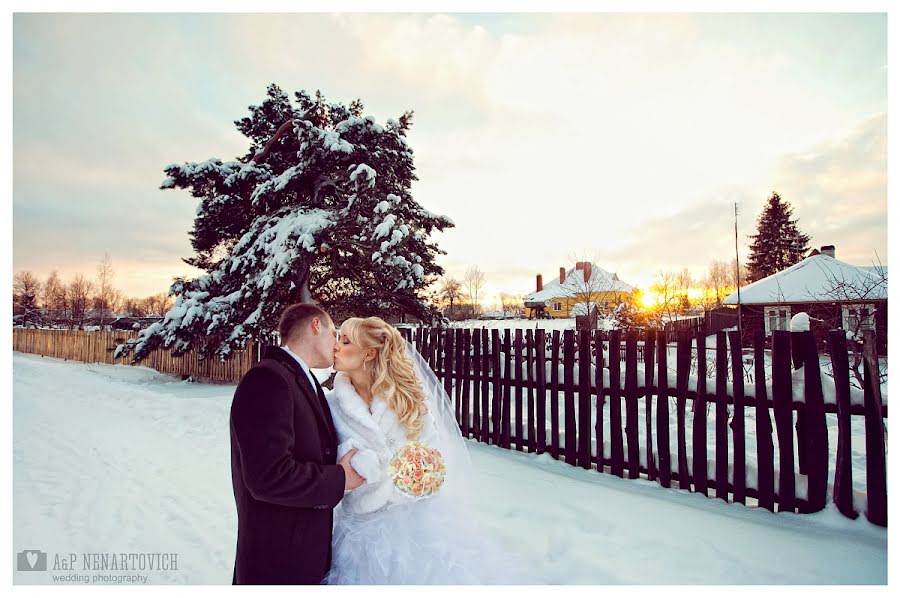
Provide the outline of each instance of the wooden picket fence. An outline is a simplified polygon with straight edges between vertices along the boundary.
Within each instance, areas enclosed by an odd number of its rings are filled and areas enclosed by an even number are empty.
[[[765,340],[761,332],[753,339],[755,397],[745,397],[743,356],[737,331],[716,333],[714,389],[707,388],[707,359],[692,361],[693,345],[701,357],[706,355],[706,333],[683,332],[677,339],[674,384],[670,384],[667,342],[658,342],[655,331],[622,335],[617,331],[553,331],[549,335],[542,330],[430,329],[402,330],[435,371],[450,396],[463,434],[478,441],[524,452],[547,453],[574,466],[631,478],[644,478],[723,500],[756,505],[772,511],[816,512],[824,508],[828,499],[829,457],[832,452],[835,466],[831,498],[846,517],[858,517],[853,503],[850,437],[851,417],[865,417],[866,517],[876,525],[887,526],[885,417],[873,336],[865,337],[866,355],[864,405],[851,405],[847,343],[843,330],[830,333],[836,403],[824,403],[816,344],[811,332],[775,331],[771,343],[771,397],[767,396]],[[715,444],[714,473],[709,472],[707,449],[707,406],[714,407]],[[755,436],[757,470],[755,484],[747,484],[746,448],[749,435]],[[804,400],[795,402],[792,392],[792,370],[804,367]],[[835,414],[838,424],[838,446],[829,446],[825,413]],[[639,434],[639,400],[644,399],[644,435]],[[755,430],[745,429],[746,411],[754,410]],[[676,428],[676,454],[670,452],[670,426]],[[691,366],[702,383],[689,390]],[[637,365],[639,335],[644,349],[643,368]],[[609,439],[604,439],[604,412],[609,409]],[[798,496],[796,482],[805,480],[805,496]],[[693,406],[689,430],[687,419],[688,400]],[[687,449],[688,434],[692,440],[690,464]]]
[[[129,331],[86,331],[59,329],[35,329],[13,328],[13,350],[17,351],[82,362],[132,365],[130,357],[114,359],[115,347],[127,339],[136,337],[138,333]],[[201,360],[196,352],[192,351],[180,356],[173,356],[169,350],[162,348],[153,351],[136,365],[148,367],[163,373],[179,375],[185,378],[191,377],[196,380],[232,383],[237,383],[245,372],[257,361],[257,353],[252,342],[248,342],[244,350],[234,352],[231,358],[223,362],[215,357]]]
[[[742,347],[736,331],[716,333],[714,389],[708,389],[706,358],[692,359],[693,355],[706,356],[706,334],[683,331],[676,341],[674,384],[669,384],[668,345],[651,330],[639,333],[524,330],[418,328],[400,330],[432,366],[452,401],[464,436],[508,449],[549,454],[572,465],[624,477],[654,480],[664,487],[675,487],[724,500],[748,504],[748,499],[771,511],[815,512],[824,508],[828,498],[829,456],[835,460],[831,498],[845,516],[854,518],[851,457],[851,418],[865,418],[866,518],[878,525],[887,526],[885,419],[873,333],[865,333],[864,405],[851,404],[847,341],[843,330],[832,331],[829,342],[837,402],[824,402],[815,340],[811,332],[774,331],[771,341],[771,397],[767,396],[765,340],[760,330],[753,341],[755,397],[745,396]],[[130,359],[113,359],[114,347],[136,333],[117,331],[84,331],[14,328],[12,350],[86,362],[130,364]],[[167,349],[157,349],[138,364],[187,378],[234,383],[258,360],[259,347],[252,343],[225,362],[215,358],[200,360],[194,351],[175,358]],[[707,406],[714,408],[715,441],[714,474],[708,470],[707,439]],[[747,484],[746,446],[749,435],[756,437],[756,484]],[[803,401],[795,401],[792,392],[792,370],[803,366],[805,371]],[[828,443],[826,413],[835,415],[839,432],[836,447]],[[755,430],[745,429],[745,413],[751,409],[755,416]],[[644,434],[639,434],[639,400],[644,399]],[[696,390],[688,388],[691,367],[701,383]],[[676,453],[670,451],[670,427],[675,423]],[[805,481],[805,496],[797,496],[797,479]],[[605,412],[608,408],[610,438],[605,440]],[[687,401],[692,403],[690,430],[687,421]],[[693,439],[689,464],[686,439]]]

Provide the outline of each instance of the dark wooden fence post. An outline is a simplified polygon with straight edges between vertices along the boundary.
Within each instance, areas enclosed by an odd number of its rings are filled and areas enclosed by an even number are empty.
[[[504,368],[502,376],[503,382],[502,410],[501,419],[501,447],[510,449],[511,423],[512,381],[512,335],[510,329],[504,330],[504,343],[503,347],[505,355],[504,362]]]
[[[470,398],[471,376],[471,329],[466,328],[462,337],[462,350],[461,375],[460,379],[462,392],[459,393],[461,404],[461,409],[460,411],[462,422],[461,430],[464,438],[468,438],[470,434]]]
[[[797,447],[797,470],[799,474],[808,475],[807,454],[808,448],[806,403],[800,403],[793,406],[796,412],[796,423],[795,423]],[[800,337],[792,333],[791,350],[791,362],[795,371],[803,367],[804,363],[805,343],[798,340],[794,341]]]
[[[621,342],[620,330],[611,330],[610,335],[609,367],[610,375],[610,429],[611,451],[610,459],[611,465],[611,473],[620,477],[624,477],[624,451],[623,447],[621,403],[622,390],[620,374],[621,366],[620,342]]]
[[[552,341],[551,348],[551,378],[550,401],[551,423],[551,435],[550,450],[551,454],[555,459],[559,459],[560,453],[559,404],[559,373],[560,351],[560,330],[553,330],[551,337]]]
[[[772,436],[772,426],[768,403],[765,375],[765,332],[761,329],[757,329],[754,334],[754,359],[756,396],[755,401],[758,484],[758,501],[760,506],[774,512],[774,470],[775,466],[774,447]]]
[[[645,419],[646,453],[648,478],[651,482],[657,478],[657,473],[654,447],[653,442],[653,397],[655,353],[656,331],[648,328],[645,333],[644,350],[645,382]]]
[[[590,378],[591,368],[591,341],[590,330],[583,329],[578,332],[579,337],[578,344],[578,412],[577,417],[578,423],[577,464],[586,470],[591,468],[591,428],[590,424],[591,416],[591,382]]]
[[[536,441],[537,439],[536,450],[539,454],[547,451],[546,426],[546,360],[545,331],[539,328],[535,332],[536,357],[535,368],[537,392],[536,397]]]
[[[431,329],[423,327],[422,338],[422,346],[421,353],[430,367],[434,367],[432,355],[433,355],[431,341]]]
[[[779,462],[778,511],[793,511],[795,507],[795,481],[793,451],[793,403],[792,392],[790,332],[777,330],[772,332],[772,379],[773,407],[779,446]]]
[[[838,440],[836,449],[834,487],[834,501],[839,511],[848,518],[856,519],[858,514],[853,505],[852,482],[851,424],[850,405],[850,380],[846,333],[842,329],[830,331],[829,342],[836,395],[836,413],[838,428]]]
[[[490,385],[491,356],[489,334],[487,328],[482,328],[481,333],[482,359],[482,387],[481,392],[482,442],[490,443],[492,440],[490,419],[491,408]]]
[[[515,390],[515,434],[516,450],[520,452],[524,450],[523,433],[523,390],[522,367],[522,348],[523,340],[522,329],[516,329],[514,336],[514,377],[512,378]]]
[[[603,373],[604,369],[604,361],[603,334],[599,331],[595,331],[595,384],[597,397],[596,406],[596,421],[595,426],[596,448],[596,457],[597,471],[603,474],[605,461],[604,446],[604,408],[606,401],[604,391],[605,386]]]
[[[659,458],[659,483],[664,487],[670,487],[672,470],[671,465],[669,441],[668,382],[666,333],[664,332],[658,337],[657,352],[657,404],[656,417],[657,451]]]
[[[691,486],[687,461],[686,428],[686,409],[688,378],[690,371],[691,345],[690,332],[682,331],[677,334],[676,357],[676,429],[678,453],[678,466],[679,488],[689,490]]]
[[[424,345],[425,331],[424,327],[420,326],[416,330],[416,348],[419,353],[427,360],[427,355],[425,351]]]
[[[865,424],[866,444],[867,501],[866,516],[872,524],[887,527],[887,499],[885,446],[882,401],[880,386],[880,370],[877,356],[874,331],[868,330],[863,332]]]
[[[440,330],[437,328],[431,328],[429,331],[429,355],[430,359],[429,364],[434,371],[438,371],[440,366],[442,347],[440,341]]]
[[[482,361],[481,354],[482,350],[481,345],[481,331],[477,328],[472,330],[471,340],[472,342],[472,354],[470,371],[472,375],[472,403],[471,429],[473,437],[482,442],[481,409],[481,367]]]
[[[693,490],[708,496],[707,433],[707,399],[706,384],[707,372],[706,349],[706,330],[702,328],[697,337],[697,379],[696,398],[693,403],[692,410],[693,414],[692,421],[692,470]]]
[[[564,341],[564,395],[565,399],[564,408],[565,461],[571,465],[576,465],[576,442],[577,438],[576,421],[574,410],[574,339],[574,330],[565,330],[563,335]]]
[[[825,508],[827,491],[829,450],[828,443],[828,434],[820,372],[819,359],[815,338],[812,331],[792,333],[792,342],[800,345],[804,363],[804,379],[806,447],[806,461],[808,476],[807,505],[805,509],[809,512],[818,512]]]
[[[716,336],[716,447],[716,464],[715,468],[716,474],[716,497],[728,502],[728,433],[727,376],[726,335],[725,331],[719,331]]]
[[[640,476],[640,458],[637,387],[637,337],[635,332],[626,333],[625,374],[626,431],[628,463],[628,477],[633,480]]]
[[[454,386],[453,382],[455,374],[455,346],[454,344],[455,336],[453,328],[445,330],[445,343],[446,345],[444,349],[445,355],[443,377],[444,389],[451,401],[454,396]]]
[[[456,374],[454,383],[455,389],[455,412],[457,420],[462,428],[462,406],[463,402],[464,362],[463,346],[465,341],[464,338],[465,331],[458,327],[455,331],[455,353]]]
[[[491,418],[492,424],[492,441],[494,445],[501,445],[501,425],[503,394],[501,366],[501,346],[499,333],[499,329],[492,329],[491,334],[491,338],[492,398]]]
[[[746,466],[745,433],[744,388],[742,352],[742,340],[738,331],[734,330],[729,332],[729,343],[731,351],[733,402],[734,413],[732,418],[731,429],[733,452],[733,502],[746,504]]]
[[[534,339],[534,331],[529,328],[526,332],[526,347],[527,351],[526,364],[526,369],[527,375],[525,376],[527,396],[526,406],[527,416],[527,439],[526,446],[529,453],[535,452],[536,448],[535,403],[535,362]]]

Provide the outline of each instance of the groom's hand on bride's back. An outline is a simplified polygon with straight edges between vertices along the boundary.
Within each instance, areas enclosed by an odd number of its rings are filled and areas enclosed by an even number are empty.
[[[345,491],[355,489],[367,481],[360,475],[352,466],[350,462],[351,459],[358,450],[354,448],[349,451],[340,459],[338,464],[344,469],[345,475]]]

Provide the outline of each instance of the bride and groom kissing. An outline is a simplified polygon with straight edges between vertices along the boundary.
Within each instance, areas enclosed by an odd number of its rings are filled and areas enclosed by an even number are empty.
[[[522,583],[522,567],[479,529],[470,497],[473,476],[466,447],[444,389],[428,365],[395,328],[377,317],[347,319],[338,332],[329,314],[314,304],[294,304],[284,309],[278,325],[282,346],[267,348],[261,360],[243,376],[233,398],[230,419],[232,481],[238,517],[237,544],[232,584],[449,584]],[[440,451],[448,470],[440,492],[423,500],[410,497],[394,487],[387,466],[398,450],[411,441],[419,441]],[[323,369],[331,367],[337,371],[332,391],[324,391],[310,368]]]

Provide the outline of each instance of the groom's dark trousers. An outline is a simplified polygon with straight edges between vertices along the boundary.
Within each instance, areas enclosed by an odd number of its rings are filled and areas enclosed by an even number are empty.
[[[345,477],[342,467],[336,464],[336,431],[321,387],[311,382],[297,361],[279,347],[268,347],[261,360],[246,373],[237,387],[231,407],[230,424],[232,478],[238,518],[238,529],[233,584],[318,584],[330,569],[333,509],[343,497]]]

